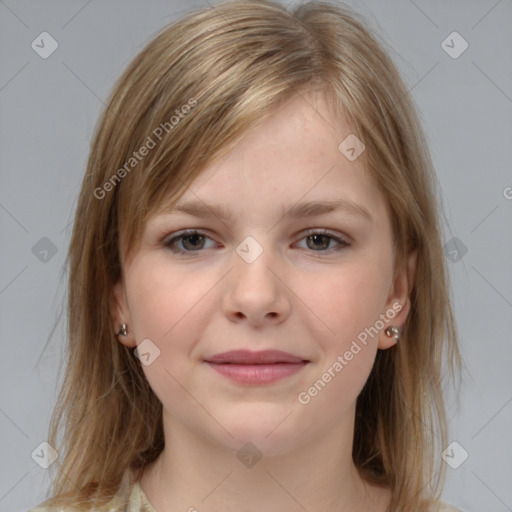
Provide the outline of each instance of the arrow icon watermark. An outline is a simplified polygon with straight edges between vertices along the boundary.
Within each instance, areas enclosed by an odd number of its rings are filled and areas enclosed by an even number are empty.
[[[134,352],[135,356],[139,359],[144,366],[148,366],[154,362],[160,355],[160,350],[158,346],[151,340],[148,338],[142,341],[137,347]]]
[[[354,134],[350,134],[339,144],[338,149],[348,160],[352,162],[356,160],[365,150],[365,146],[363,142]]]

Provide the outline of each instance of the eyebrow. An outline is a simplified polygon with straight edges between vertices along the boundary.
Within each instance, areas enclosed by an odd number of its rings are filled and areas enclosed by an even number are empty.
[[[359,204],[347,199],[340,198],[335,200],[327,200],[296,203],[286,210],[283,206],[282,217],[303,218],[316,216],[338,211],[342,211],[350,214],[359,216],[372,223],[372,216],[366,208]],[[179,203],[165,209],[165,213],[174,213],[181,212],[201,218],[205,218],[213,215],[223,220],[232,219],[233,216],[227,213],[223,207],[219,205],[210,205],[200,201],[190,201],[188,202]]]

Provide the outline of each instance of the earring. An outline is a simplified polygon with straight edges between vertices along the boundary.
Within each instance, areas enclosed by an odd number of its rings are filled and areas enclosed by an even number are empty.
[[[121,327],[121,329],[119,333],[118,332],[118,336],[127,336],[128,331],[127,328],[127,324],[123,323]]]
[[[401,331],[400,327],[396,326],[390,326],[385,330],[385,334],[389,337],[394,337],[397,342],[398,342],[401,332]]]

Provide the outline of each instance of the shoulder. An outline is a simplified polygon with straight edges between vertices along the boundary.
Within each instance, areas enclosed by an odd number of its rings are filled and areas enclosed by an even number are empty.
[[[109,501],[101,506],[92,508],[88,507],[73,505],[66,506],[54,505],[46,505],[44,503],[28,511],[29,512],[81,512],[85,511],[90,512],[154,512],[145,497],[138,483],[131,480],[131,474],[127,473],[124,478],[121,486],[117,494]]]
[[[461,510],[449,504],[443,502],[439,502],[439,506],[436,512],[462,512]]]
[[[94,509],[94,512],[155,512],[141,488],[137,480],[128,486],[123,486],[115,497],[110,501],[101,507]],[[56,506],[46,506],[42,505],[30,510],[29,512],[77,512],[79,509],[73,506],[63,508]],[[462,512],[461,510],[449,504],[438,501],[432,512]]]
[[[76,505],[45,505],[44,503],[28,511],[29,512],[139,512],[138,508],[134,508],[130,505],[130,501],[126,501],[126,496],[116,495],[113,499],[100,506],[92,507],[85,505],[80,506]],[[143,508],[139,510],[143,512]]]
[[[28,511],[29,512],[145,512],[144,508],[134,508],[131,502],[116,496],[115,498],[100,506],[91,508],[89,507],[84,508],[83,504],[81,508],[76,505],[69,505],[65,506],[59,505],[51,505],[47,506],[44,504],[38,506]]]

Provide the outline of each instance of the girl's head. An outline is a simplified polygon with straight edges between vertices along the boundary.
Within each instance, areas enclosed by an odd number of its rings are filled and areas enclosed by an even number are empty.
[[[69,364],[53,428],[53,443],[65,418],[64,456],[54,488],[58,496],[105,498],[116,491],[125,470],[152,462],[164,448],[164,421],[167,432],[184,428],[208,442],[234,453],[247,442],[255,444],[265,457],[291,452],[334,432],[353,432],[352,461],[366,480],[392,488],[392,506],[410,510],[418,507],[434,474],[433,449],[445,440],[441,356],[446,347],[450,363],[457,360],[457,347],[441,245],[435,179],[422,131],[407,89],[381,45],[348,10],[325,3],[309,3],[290,11],[275,3],[236,1],[198,11],[169,26],[144,48],[120,78],[103,114],[94,139],[78,205],[69,255]],[[219,353],[240,349],[258,351],[275,348],[307,361],[296,373],[280,380],[256,386],[229,381],[206,363]],[[384,333],[390,325],[403,328],[399,343]],[[122,323],[129,325],[126,336],[118,335]]]

